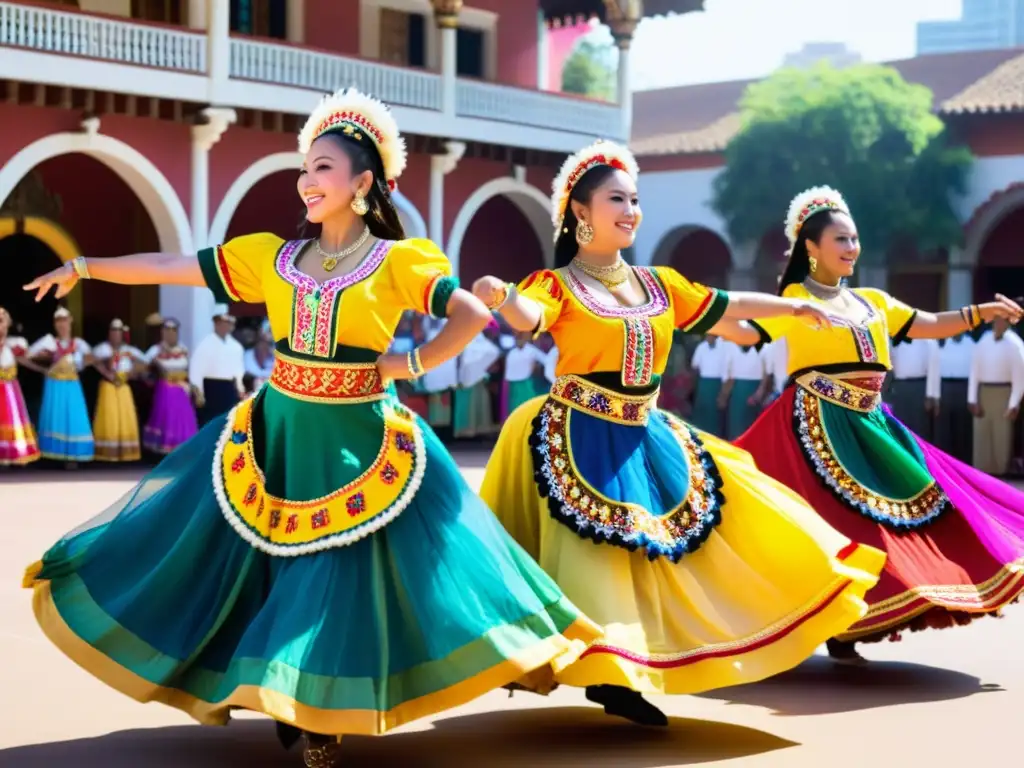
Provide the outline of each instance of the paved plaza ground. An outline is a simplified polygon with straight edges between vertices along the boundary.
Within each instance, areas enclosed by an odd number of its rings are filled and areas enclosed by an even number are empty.
[[[382,739],[346,738],[342,765],[351,767],[502,768],[509,766],[568,766],[646,768],[693,765],[865,768],[1019,764],[1024,704],[1024,606],[1010,608],[1003,620],[985,619],[965,628],[908,636],[901,642],[865,647],[863,652],[875,662],[863,669],[836,667],[823,657],[813,658],[794,671],[763,683],[696,696],[653,698],[673,718],[669,729],[647,730],[605,716],[576,689],[560,689],[548,698],[497,691],[433,720],[408,727]],[[200,728],[176,711],[157,705],[140,705],[100,684],[58,653],[36,627],[30,609],[30,593],[20,588],[22,570],[62,534],[102,509],[129,488],[142,471],[91,468],[74,473],[38,470],[0,474],[0,673],[0,765],[4,768],[184,768],[298,768],[302,758],[279,750],[270,721],[243,715],[228,728]],[[470,482],[478,485],[485,456],[477,451],[458,457]]]

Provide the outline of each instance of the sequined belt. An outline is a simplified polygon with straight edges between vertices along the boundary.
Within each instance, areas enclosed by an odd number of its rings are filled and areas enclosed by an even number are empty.
[[[813,371],[802,375],[796,379],[796,384],[814,395],[847,409],[863,412],[872,412],[881,401],[881,391],[886,375],[882,372],[861,371],[838,374],[826,374]]]
[[[566,405],[606,420],[630,426],[646,426],[651,410],[657,407],[658,390],[642,395],[628,395],[598,386],[580,377],[573,375],[564,375],[557,378],[550,391],[551,398]]]
[[[374,363],[337,363],[326,361],[308,361],[287,356],[277,351],[269,384],[274,388],[291,397],[312,402],[353,403],[369,402],[386,398],[388,394]]]
[[[17,377],[17,365],[13,365],[8,367],[0,367],[0,381],[14,381]]]
[[[53,380],[62,381],[74,381],[79,379],[77,368],[69,362],[66,357],[47,372],[47,377]]]
[[[162,378],[169,383],[176,384],[183,384],[188,382],[188,375],[187,371],[181,370],[176,371],[166,371],[162,374]]]

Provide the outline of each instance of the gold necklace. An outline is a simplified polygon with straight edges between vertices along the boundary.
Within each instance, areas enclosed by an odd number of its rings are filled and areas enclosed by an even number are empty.
[[[370,231],[368,227],[364,227],[362,233],[353,244],[336,252],[328,252],[323,249],[318,238],[313,242],[316,250],[322,259],[322,267],[325,272],[332,272],[341,260],[357,251],[366,241],[370,235]]]
[[[573,258],[572,264],[586,275],[598,281],[610,290],[625,284],[629,280],[630,272],[629,265],[619,256],[616,262],[609,266],[598,266],[590,264],[577,257]]]

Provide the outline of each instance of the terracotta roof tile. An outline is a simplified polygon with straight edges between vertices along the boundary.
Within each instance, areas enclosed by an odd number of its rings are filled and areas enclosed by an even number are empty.
[[[940,109],[940,113],[951,114],[998,112],[1006,112],[1024,110],[1024,53],[1004,63],[959,93],[943,102]]]
[[[605,20],[605,0],[539,0],[539,7],[548,21],[593,17]],[[644,0],[643,13],[645,17],[686,13],[703,9],[704,0]]]
[[[722,151],[740,128],[738,102],[752,79],[643,91],[634,93],[634,123],[631,147],[638,156],[705,153]],[[1007,104],[1024,102],[1024,52],[1018,48],[989,51],[973,51],[930,55],[889,62],[907,81],[925,85],[933,91],[936,109],[950,111],[947,107],[959,105],[962,95],[977,92],[971,104],[988,105],[997,103],[993,95]],[[979,86],[989,83],[983,91]]]

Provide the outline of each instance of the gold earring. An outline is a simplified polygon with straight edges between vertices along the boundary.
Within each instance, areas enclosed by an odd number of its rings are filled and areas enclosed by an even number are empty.
[[[364,216],[369,210],[369,205],[366,200],[365,195],[361,192],[357,192],[350,205],[354,213],[359,216]]]
[[[812,274],[816,272],[818,263],[816,258],[812,256],[808,256],[809,269]]]
[[[576,242],[581,246],[585,246],[590,244],[594,238],[594,230],[592,226],[584,220],[580,219],[578,222],[575,233]]]

